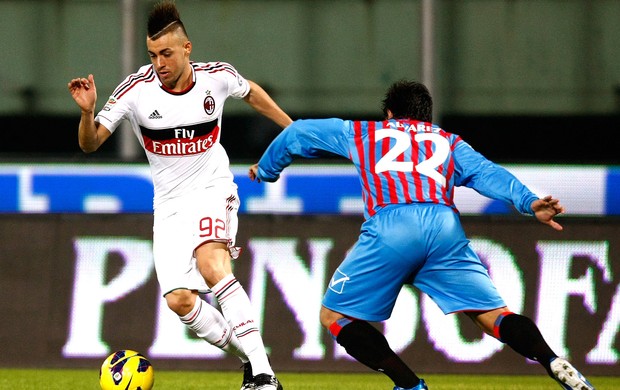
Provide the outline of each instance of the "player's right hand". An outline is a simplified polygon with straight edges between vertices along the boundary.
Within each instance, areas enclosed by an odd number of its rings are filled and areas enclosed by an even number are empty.
[[[97,96],[95,83],[93,74],[89,74],[88,78],[76,78],[71,80],[68,84],[68,88],[73,98],[81,109],[86,112],[94,112],[96,103]]]
[[[258,169],[258,164],[253,164],[249,169],[248,174],[249,178],[253,181],[261,182],[260,178],[258,178],[258,173],[257,175]]]

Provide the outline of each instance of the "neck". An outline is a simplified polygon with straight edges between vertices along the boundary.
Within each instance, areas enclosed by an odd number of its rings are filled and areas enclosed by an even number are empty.
[[[172,83],[164,84],[167,89],[174,92],[181,92],[189,88],[192,84],[193,80],[191,68],[191,65],[188,63],[184,70],[179,77],[175,80],[173,84]]]

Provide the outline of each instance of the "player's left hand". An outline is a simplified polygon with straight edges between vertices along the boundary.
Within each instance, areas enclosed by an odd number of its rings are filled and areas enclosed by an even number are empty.
[[[564,228],[553,219],[557,215],[565,212],[564,207],[560,204],[558,199],[551,197],[553,196],[548,195],[541,199],[534,201],[531,206],[532,210],[535,214],[536,218],[542,223],[548,225],[554,229],[560,231]]]
[[[258,164],[253,164],[255,165],[250,166],[248,173],[249,178],[253,181],[257,181],[259,184],[261,181],[259,177],[258,179],[258,173],[257,175],[258,169]]]

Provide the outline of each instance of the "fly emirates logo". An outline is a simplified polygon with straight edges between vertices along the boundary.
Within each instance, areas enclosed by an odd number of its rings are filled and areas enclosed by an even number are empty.
[[[186,128],[159,129],[155,130],[142,127],[141,130],[146,150],[155,154],[167,156],[180,156],[200,154],[211,148],[218,139],[219,129],[216,121],[195,125],[192,129]]]

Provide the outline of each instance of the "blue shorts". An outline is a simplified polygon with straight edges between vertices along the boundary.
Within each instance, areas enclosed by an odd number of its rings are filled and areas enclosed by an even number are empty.
[[[358,241],[335,272],[329,283],[323,301],[325,307],[341,314],[369,321],[383,321],[390,317],[397,297],[404,284],[412,284],[431,298],[444,313],[463,311],[486,311],[506,306],[491,280],[487,270],[470,246],[462,227],[457,213],[447,206],[431,204],[389,205],[363,223]]]

